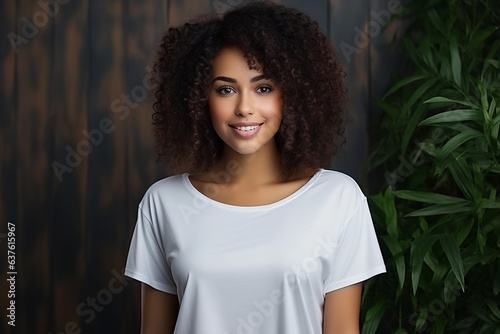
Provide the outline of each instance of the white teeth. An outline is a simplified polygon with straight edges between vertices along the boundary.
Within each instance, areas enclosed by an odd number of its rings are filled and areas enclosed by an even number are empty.
[[[235,127],[235,128],[242,131],[251,131],[259,127],[259,125],[254,125],[256,126],[251,126]]]

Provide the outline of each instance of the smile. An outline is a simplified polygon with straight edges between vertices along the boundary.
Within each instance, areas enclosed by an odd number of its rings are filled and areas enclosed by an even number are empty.
[[[233,127],[241,131],[250,131],[255,129],[261,125],[255,125],[253,126],[249,126]]]
[[[258,124],[254,123],[250,125],[236,124],[238,125],[229,125],[233,130],[235,134],[239,136],[239,137],[248,138],[252,137],[258,133],[261,127],[264,123]]]

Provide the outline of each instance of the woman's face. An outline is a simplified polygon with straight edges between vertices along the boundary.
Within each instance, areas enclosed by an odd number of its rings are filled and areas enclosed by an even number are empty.
[[[248,69],[247,60],[239,49],[232,47],[227,47],[222,49],[220,53],[214,60],[208,101],[212,123],[216,132],[229,148],[241,154],[252,154],[269,145],[275,145],[274,137],[280,126],[282,115],[282,101],[280,89],[260,71]]]

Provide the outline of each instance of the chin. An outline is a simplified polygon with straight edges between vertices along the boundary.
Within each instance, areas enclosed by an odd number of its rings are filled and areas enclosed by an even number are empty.
[[[232,150],[241,155],[250,155],[255,153],[259,151],[258,149],[244,148],[239,149],[235,148],[232,148]]]

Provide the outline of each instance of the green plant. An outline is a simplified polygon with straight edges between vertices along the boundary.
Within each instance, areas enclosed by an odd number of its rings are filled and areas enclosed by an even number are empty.
[[[363,333],[500,333],[500,163],[500,11],[496,0],[433,0],[429,1],[411,1],[400,15],[411,21],[403,42],[409,61],[409,75],[399,78],[380,101],[381,118],[372,134],[377,146],[372,149],[371,169],[373,177],[384,174],[384,181],[377,185],[381,191],[370,196],[372,213],[389,273],[371,280],[366,284],[363,296]]]

